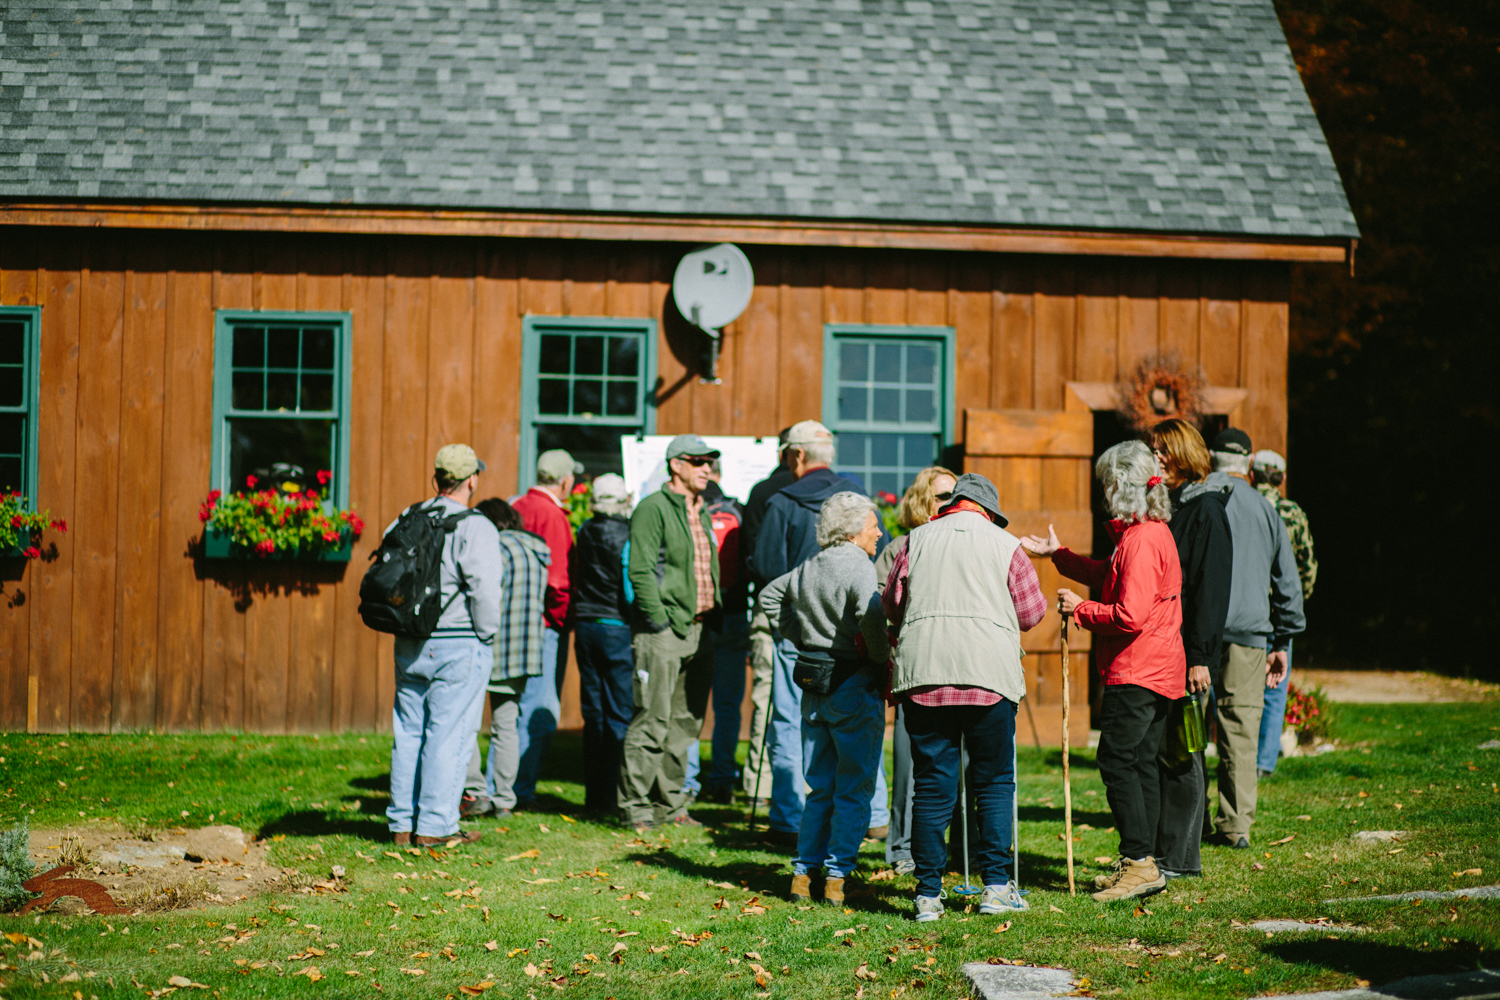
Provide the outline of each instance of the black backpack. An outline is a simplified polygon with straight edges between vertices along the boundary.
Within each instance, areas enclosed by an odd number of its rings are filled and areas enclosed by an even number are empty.
[[[406,509],[371,557],[373,563],[365,573],[360,586],[358,612],[367,626],[377,631],[415,638],[425,638],[432,635],[443,612],[461,592],[457,592],[446,602],[440,602],[441,559],[446,538],[463,519],[481,513],[472,509],[445,516],[442,506],[417,504]]]

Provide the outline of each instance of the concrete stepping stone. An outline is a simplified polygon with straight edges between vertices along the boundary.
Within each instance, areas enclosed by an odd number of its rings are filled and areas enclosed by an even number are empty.
[[[1402,841],[1411,838],[1411,833],[1407,831],[1392,831],[1380,830],[1372,831],[1360,830],[1351,835],[1353,840],[1360,843],[1388,843]]]
[[[1406,893],[1357,897],[1345,897],[1336,899],[1322,900],[1323,904],[1375,901],[1401,902],[1415,900],[1443,900],[1464,897],[1471,899],[1481,899],[1500,898],[1500,884],[1494,885],[1446,891],[1415,891]]]
[[[1500,970],[1491,969],[1476,971],[1413,977],[1375,987],[1366,987],[1347,990],[1276,996],[1273,1000],[1397,1000],[1500,1000]]]
[[[988,1000],[1047,1000],[1073,992],[1072,982],[1078,977],[1066,969],[997,965],[982,963],[968,963],[962,966],[963,973],[970,984],[973,995]]]
[[[1342,925],[1312,923],[1295,920],[1283,919],[1281,920],[1260,920],[1247,925],[1245,929],[1260,931],[1268,934],[1294,932],[1353,933],[1364,933],[1364,928]]]

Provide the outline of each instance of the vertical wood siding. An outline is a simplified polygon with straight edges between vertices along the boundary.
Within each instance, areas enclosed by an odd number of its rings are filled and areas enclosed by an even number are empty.
[[[703,341],[670,307],[670,282],[681,245],[17,229],[0,248],[0,305],[42,305],[39,504],[70,523],[68,534],[48,533],[45,558],[0,573],[0,728],[25,727],[28,680],[36,678],[40,729],[306,732],[389,728],[391,640],[363,629],[355,614],[357,582],[384,525],[426,492],[430,455],[447,440],[468,439],[491,464],[485,491],[506,495],[516,488],[521,321],[524,314],[653,317],[660,321],[658,431],[765,435],[821,412],[824,322],[953,326],[956,331],[956,408],[1061,408],[1064,381],[1116,381],[1152,352],[1172,350],[1203,367],[1212,383],[1249,388],[1247,427],[1258,447],[1285,448],[1286,268],[1278,264],[747,247],[758,278],[749,308],[726,332],[718,385],[699,384]],[[349,565],[269,566],[201,559],[198,508],[209,487],[214,309],[348,310],[353,316],[350,502],[370,524]],[[1003,459],[993,471],[1009,505],[1038,511],[1087,497],[1088,483],[1067,459]],[[564,724],[577,718],[572,684],[565,693]]]

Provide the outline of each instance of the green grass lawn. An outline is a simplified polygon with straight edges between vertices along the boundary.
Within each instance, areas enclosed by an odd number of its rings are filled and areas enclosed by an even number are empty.
[[[181,989],[184,996],[458,997],[486,982],[485,996],[676,997],[840,997],[965,996],[961,964],[995,957],[1072,969],[1094,994],[1130,997],[1241,997],[1375,983],[1421,973],[1500,965],[1500,901],[1323,904],[1323,899],[1500,882],[1500,752],[1476,747],[1500,736],[1500,703],[1342,707],[1337,720],[1338,753],[1288,760],[1262,785],[1254,851],[1204,848],[1205,879],[1179,881],[1143,904],[1102,905],[1066,892],[1059,754],[1021,750],[1021,880],[1032,909],[1005,922],[954,908],[935,926],[910,921],[911,878],[863,883],[843,910],[786,903],[790,858],[749,835],[739,808],[695,807],[705,829],[647,838],[579,819],[578,741],[559,737],[545,780],[546,811],[478,823],[487,835],[472,848],[392,857],[383,822],[389,742],[382,737],[0,735],[0,824],[27,816],[34,826],[116,822],[138,828],[231,822],[270,841],[272,861],[323,876],[334,863],[347,868],[348,893],[320,896],[274,893],[235,904],[124,917],[0,916],[0,931],[40,939],[45,958],[28,962],[35,945],[0,938],[0,997],[140,997],[181,975],[209,989]],[[1074,756],[1075,823],[1087,825],[1075,847],[1082,884],[1117,847],[1097,770],[1085,752]],[[1322,918],[1363,928],[1363,934],[1263,934],[1236,926],[1259,918]],[[1377,829],[1414,831],[1403,845],[1356,846],[1351,833]],[[862,875],[886,868],[878,846],[867,843]],[[324,979],[295,974],[313,964]]]

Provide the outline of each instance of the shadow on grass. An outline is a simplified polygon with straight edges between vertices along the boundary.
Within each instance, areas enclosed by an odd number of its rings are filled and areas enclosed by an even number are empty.
[[[1317,966],[1367,979],[1376,985],[1410,977],[1466,971],[1493,966],[1500,961],[1500,954],[1469,941],[1462,942],[1439,949],[1424,949],[1342,937],[1335,940],[1298,940],[1266,944],[1261,951],[1289,963]],[[1406,996],[1404,991],[1393,996]]]
[[[1018,810],[1019,819],[1024,822],[1055,823],[1060,832],[1064,821],[1064,809],[1060,806],[1055,807],[1035,806],[1021,806]],[[1088,824],[1102,830],[1115,824],[1111,812],[1092,812],[1080,811],[1075,804],[1073,820],[1076,829],[1081,824]]]
[[[260,826],[260,836],[264,839],[280,834],[302,836],[320,836],[343,835],[377,842],[390,840],[390,836],[383,814],[383,807],[378,803],[362,803],[361,812],[332,815],[322,810],[301,810],[288,812]],[[374,815],[369,815],[371,805],[379,808]]]

